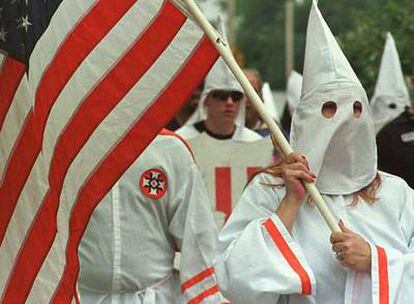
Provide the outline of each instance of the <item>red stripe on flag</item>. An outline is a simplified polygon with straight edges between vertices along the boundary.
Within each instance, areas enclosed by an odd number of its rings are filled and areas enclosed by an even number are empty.
[[[210,288],[204,291],[189,301],[188,300],[188,304],[197,304],[202,303],[204,299],[210,296],[219,292],[219,289],[218,285],[215,285]]]
[[[56,99],[72,75],[87,56],[121,18],[136,1],[132,0],[119,1],[101,0],[95,5],[68,36],[60,48],[53,61],[43,75],[37,91],[35,109],[36,116],[28,115],[26,124],[21,132],[5,171],[3,182],[0,188],[0,202],[2,202],[2,215],[0,219],[0,245],[3,240],[5,232],[16,206],[17,201],[30,173],[36,159],[40,153],[42,142],[42,134],[46,123],[47,117]]]
[[[205,76],[218,58],[218,54],[214,47],[207,38],[203,38],[196,50],[188,60],[185,65],[159,97],[113,150],[108,155],[92,175],[83,187],[73,208],[70,220],[70,237],[66,247],[67,257],[65,270],[55,295],[53,303],[66,303],[73,295],[79,270],[78,249],[79,244],[94,209],[122,175],[128,169],[147,146],[159,132],[163,126],[167,124],[183,103],[190,95]]]
[[[12,103],[14,96],[21,81],[23,77],[25,72],[25,68],[23,64],[9,57],[6,57],[3,63],[1,68],[0,81],[0,130],[1,130],[8,111]]]
[[[217,167],[215,170],[215,175],[216,197],[216,210],[225,213],[225,220],[227,220],[230,215],[232,210],[231,195],[231,168],[227,167]]]
[[[377,246],[378,258],[378,262],[379,290],[379,304],[389,304],[389,288],[388,267],[388,261],[387,257],[386,252],[382,247]]]
[[[111,71],[83,102],[57,142],[50,168],[50,174],[49,179],[50,189],[43,201],[35,221],[32,225],[28,238],[22,247],[15,265],[14,273],[10,281],[7,293],[11,295],[18,290],[22,300],[29,291],[55,237],[57,227],[56,216],[59,205],[59,200],[65,176],[72,162],[98,126],[146,72],[174,38],[186,19],[183,14],[176,14],[173,6],[169,3],[143,35],[135,43]],[[35,247],[36,239],[42,239],[44,246],[40,248]],[[27,266],[27,261],[31,262],[31,267]],[[169,26],[165,27],[167,21]]]
[[[292,269],[296,272],[300,279],[302,288],[302,295],[310,295],[312,289],[310,277],[297,258],[281,234],[276,226],[271,219],[270,219],[265,222],[264,226],[269,233],[276,246],[280,251]]]
[[[184,283],[182,284],[181,289],[182,293],[183,293],[188,289],[214,274],[214,270],[213,267],[210,267],[196,275],[195,276]]]

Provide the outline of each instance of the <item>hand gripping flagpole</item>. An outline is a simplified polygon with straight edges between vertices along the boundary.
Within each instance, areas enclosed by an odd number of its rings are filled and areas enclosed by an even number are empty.
[[[182,0],[186,5],[189,12],[210,39],[217,50],[243,88],[255,107],[260,116],[267,125],[282,152],[286,157],[294,152],[292,148],[275,122],[265,108],[261,99],[254,89],[233,57],[231,49],[226,42],[209,22],[193,0]],[[332,232],[341,232],[337,221],[330,211],[314,183],[303,182],[304,185],[309,195],[316,205],[327,224]]]

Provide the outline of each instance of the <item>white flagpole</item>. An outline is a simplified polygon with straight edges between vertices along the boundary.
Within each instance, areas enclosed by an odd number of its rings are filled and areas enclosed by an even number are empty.
[[[294,152],[292,148],[275,122],[265,108],[260,98],[233,57],[231,49],[216,30],[209,22],[193,0],[182,0],[186,5],[188,10],[212,42],[222,57],[253,103],[257,111],[269,128],[283,154],[287,157],[289,155]],[[337,232],[341,231],[337,221],[331,212],[314,184],[305,182],[304,185],[313,201],[314,201],[320,212],[332,232]]]

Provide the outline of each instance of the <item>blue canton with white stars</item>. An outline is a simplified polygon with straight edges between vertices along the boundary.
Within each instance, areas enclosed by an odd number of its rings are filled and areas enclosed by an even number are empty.
[[[47,28],[53,15],[63,0],[0,0],[0,52],[5,54],[23,63],[28,67],[30,56],[37,42]]]

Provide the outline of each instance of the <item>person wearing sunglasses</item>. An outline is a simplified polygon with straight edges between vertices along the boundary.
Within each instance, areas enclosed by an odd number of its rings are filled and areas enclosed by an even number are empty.
[[[205,85],[197,110],[184,126],[176,131],[180,135],[186,140],[196,138],[202,134],[205,133],[214,138],[220,140],[232,140],[238,142],[250,142],[258,140],[262,138],[259,134],[245,127],[245,119],[246,101],[243,90],[222,59],[219,59],[208,75],[205,81]]]

